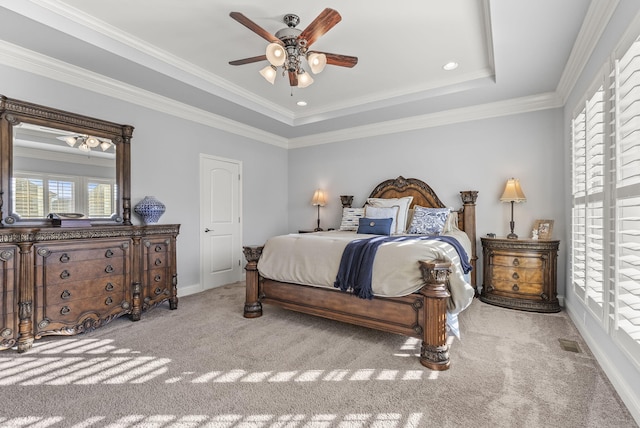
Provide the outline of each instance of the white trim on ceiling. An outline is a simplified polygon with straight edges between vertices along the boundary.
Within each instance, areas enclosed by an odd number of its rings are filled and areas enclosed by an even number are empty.
[[[0,63],[98,93],[238,135],[284,148],[296,148],[427,128],[481,119],[562,107],[616,7],[618,0],[607,2],[592,2],[558,86],[556,92],[444,111],[436,113],[383,122],[376,124],[288,139],[167,98],[81,68],[0,40]],[[35,0],[44,7],[53,3],[48,0]]]

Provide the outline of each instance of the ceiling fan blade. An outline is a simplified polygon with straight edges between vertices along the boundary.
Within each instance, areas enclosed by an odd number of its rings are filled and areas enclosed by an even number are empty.
[[[358,61],[357,57],[324,52],[314,51],[310,51],[309,54],[313,53],[324,54],[327,60],[327,64],[351,68],[356,65]]]
[[[294,71],[289,71],[288,74],[289,76],[290,86],[294,87],[298,86],[298,84],[297,73]]]
[[[278,43],[282,45],[282,41],[266,30],[261,27],[241,13],[239,12],[231,12],[229,17],[231,17],[243,25],[269,42],[273,42]]]
[[[307,39],[307,46],[309,46],[315,42],[318,38],[327,32],[337,24],[342,19],[340,14],[335,10],[330,8],[326,8],[306,27],[298,37],[298,39]]]
[[[231,65],[241,65],[267,60],[267,59],[266,55],[261,55],[259,56],[258,56],[231,61],[228,63]]]

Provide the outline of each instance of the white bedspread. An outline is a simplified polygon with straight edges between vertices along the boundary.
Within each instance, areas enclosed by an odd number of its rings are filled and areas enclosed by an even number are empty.
[[[344,248],[352,240],[375,236],[342,231],[329,231],[312,233],[283,235],[270,238],[266,243],[258,263],[258,270],[263,277],[285,282],[322,287],[333,288]],[[450,298],[447,305],[449,314],[457,314],[470,304],[474,296],[474,289],[466,280],[461,267],[458,253],[452,245],[438,240],[408,240],[408,241],[384,243],[379,248],[374,261],[372,277],[372,289],[375,296],[392,297],[404,296],[416,291],[424,285],[419,267],[418,260],[444,259],[452,262],[451,273],[449,280]],[[458,230],[445,233],[459,240],[469,255],[471,254],[471,243],[464,232]]]

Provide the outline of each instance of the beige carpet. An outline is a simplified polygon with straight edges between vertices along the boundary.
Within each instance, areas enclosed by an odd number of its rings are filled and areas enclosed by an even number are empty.
[[[420,343],[412,339],[352,326],[292,312],[265,305],[263,318],[243,319],[242,314],[244,291],[240,283],[181,298],[176,312],[163,305],[145,314],[139,323],[122,318],[94,332],[73,337],[43,338],[25,355],[10,350],[0,354],[0,427],[455,427],[632,427],[637,426],[565,314],[536,314],[493,307],[476,300],[461,317],[462,340],[452,342],[451,370],[436,373],[421,367],[416,357]],[[558,339],[577,341],[580,352],[564,351]]]

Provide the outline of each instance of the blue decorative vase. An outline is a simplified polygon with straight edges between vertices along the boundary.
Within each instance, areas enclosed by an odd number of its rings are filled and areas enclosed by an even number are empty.
[[[158,200],[153,196],[145,196],[139,203],[135,205],[134,210],[135,213],[141,216],[145,224],[153,224],[157,223],[164,212],[166,208],[164,204]]]

